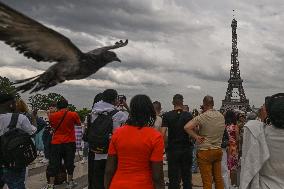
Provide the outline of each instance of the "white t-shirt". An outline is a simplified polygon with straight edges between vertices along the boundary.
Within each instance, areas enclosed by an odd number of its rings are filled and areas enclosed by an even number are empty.
[[[160,129],[162,125],[162,118],[160,116],[156,116],[156,119],[154,124],[154,128],[159,131],[160,131]]]
[[[29,120],[25,115],[19,114],[18,120],[17,123],[16,128],[20,128],[21,129],[30,135],[34,134],[35,133],[37,129],[31,124]],[[5,114],[0,114],[0,136],[1,136],[9,130],[8,127],[10,123],[12,115],[12,113],[7,113]]]

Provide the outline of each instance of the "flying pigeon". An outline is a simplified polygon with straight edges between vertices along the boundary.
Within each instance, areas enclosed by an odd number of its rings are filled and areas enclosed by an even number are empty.
[[[115,53],[109,50],[122,47],[128,45],[128,40],[123,41],[121,40],[111,46],[107,46],[89,51],[91,52],[84,53],[71,42],[68,38],[30,18],[0,2],[0,40],[5,42],[8,45],[15,48],[18,52],[23,54],[26,58],[31,58],[39,62],[41,61],[46,62],[57,62],[50,67],[42,74],[26,79],[16,81],[14,84],[25,83],[17,87],[17,91],[25,92],[31,89],[31,93],[46,89],[68,80],[83,79],[97,72],[101,68],[111,62],[115,61],[122,62]]]

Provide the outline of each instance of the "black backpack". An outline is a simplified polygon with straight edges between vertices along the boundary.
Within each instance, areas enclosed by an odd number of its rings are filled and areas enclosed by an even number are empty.
[[[35,145],[30,135],[21,129],[17,128],[16,127],[19,115],[20,114],[14,114],[13,112],[11,119],[9,126],[8,125],[9,130],[1,136],[1,155],[2,165],[9,168],[23,168],[27,166],[35,160],[37,156],[37,153]]]
[[[89,124],[86,132],[85,135],[90,147],[91,151],[92,151],[98,154],[107,154],[110,140],[112,134],[113,128],[113,115],[115,115],[118,111],[119,110],[114,110],[110,112],[101,112],[93,122]]]

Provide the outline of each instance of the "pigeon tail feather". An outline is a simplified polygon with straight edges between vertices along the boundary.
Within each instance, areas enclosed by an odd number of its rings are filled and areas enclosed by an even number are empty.
[[[39,90],[44,87],[40,84],[39,85],[40,77],[42,75],[39,75],[29,78],[21,80],[18,80],[13,83],[15,86],[15,84],[26,83],[17,87],[16,88],[17,91],[20,91],[25,92],[32,89],[33,88],[35,88],[31,91],[34,92],[39,91]],[[43,87],[40,87],[41,86]]]
[[[20,80],[16,80],[16,81],[12,83],[14,84],[18,84],[26,82],[36,78],[40,77],[41,73],[40,75],[36,75],[36,76],[25,79]]]

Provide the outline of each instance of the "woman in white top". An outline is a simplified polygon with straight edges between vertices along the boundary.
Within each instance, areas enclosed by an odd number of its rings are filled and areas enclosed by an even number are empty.
[[[280,93],[269,97],[271,98],[266,98],[266,103],[262,108],[266,109],[271,125],[262,126],[264,125],[261,122],[253,121],[248,122],[245,127],[245,136],[243,146],[244,151],[242,159],[241,189],[253,189],[257,188],[262,189],[284,189],[284,149],[283,151],[284,143],[284,93]]]

